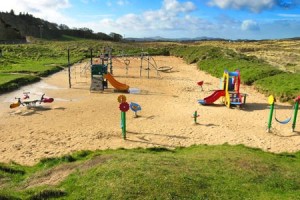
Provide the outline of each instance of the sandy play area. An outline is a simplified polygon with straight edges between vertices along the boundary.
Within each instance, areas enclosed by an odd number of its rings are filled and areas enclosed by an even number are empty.
[[[157,146],[171,148],[196,144],[242,144],[272,152],[294,152],[300,150],[300,116],[296,125],[296,132],[291,132],[292,123],[282,125],[273,120],[272,133],[266,133],[269,110],[267,97],[257,92],[251,87],[241,85],[241,93],[248,93],[247,103],[243,109],[232,108],[228,109],[218,100],[214,106],[202,106],[196,101],[210,95],[215,90],[219,88],[219,79],[197,70],[196,65],[186,65],[182,59],[174,57],[155,57],[158,66],[172,66],[173,68],[170,73],[157,72],[151,68],[147,79],[147,70],[143,69],[140,78],[140,59],[131,59],[127,76],[124,61],[120,59],[113,61],[115,79],[130,86],[137,93],[125,94],[128,102],[135,102],[141,105],[142,111],[138,113],[139,117],[135,118],[131,109],[127,113],[127,140],[123,140],[120,125],[120,112],[117,97],[122,93],[115,93],[110,83],[108,89],[101,93],[90,92],[90,78],[82,76],[89,71],[84,71],[85,63],[78,64],[75,78],[75,66],[72,72],[72,88],[68,89],[68,74],[65,70],[44,79],[40,82],[11,93],[0,96],[0,163],[14,161],[21,164],[32,165],[38,162],[42,158],[59,156],[80,150],[113,149],[121,147],[128,148]],[[19,107],[10,110],[9,105],[15,101],[14,97],[21,97],[25,91],[29,92],[32,99],[38,99],[44,93],[49,97],[54,97],[54,102],[50,104],[43,104],[34,108]],[[288,104],[276,103],[277,107],[276,116],[282,120],[292,115],[292,106]],[[200,115],[198,119],[199,124],[195,125],[192,117],[196,109]],[[203,91],[196,83],[204,80]],[[148,66],[144,62],[144,68]],[[240,78],[243,79],[243,71]]]

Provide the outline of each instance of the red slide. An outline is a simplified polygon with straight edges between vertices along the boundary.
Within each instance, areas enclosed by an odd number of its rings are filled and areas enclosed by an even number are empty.
[[[198,100],[198,104],[199,103],[203,105],[207,104],[211,104],[215,102],[218,99],[223,96],[225,96],[225,91],[223,90],[216,90],[214,93],[207,97],[202,100]]]

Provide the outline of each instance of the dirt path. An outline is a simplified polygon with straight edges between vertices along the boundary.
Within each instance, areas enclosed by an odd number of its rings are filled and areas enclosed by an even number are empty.
[[[158,146],[171,148],[179,146],[189,146],[195,144],[243,144],[247,146],[260,148],[272,152],[294,152],[300,150],[300,119],[296,125],[296,132],[291,133],[291,124],[281,125],[273,121],[273,133],[266,133],[269,110],[266,97],[247,86],[241,86],[241,92],[249,94],[245,108],[241,110],[237,109],[228,109],[218,101],[216,106],[201,106],[196,101],[206,97],[219,87],[219,79],[197,70],[195,65],[186,65],[182,59],[173,57],[155,57],[159,66],[173,66],[171,73],[161,73],[159,77],[153,69],[149,71],[150,79],[146,78],[148,71],[144,69],[140,78],[140,60],[132,59],[130,63],[127,76],[124,62],[120,60],[114,60],[114,75],[117,80],[139,90],[140,94],[125,94],[129,102],[139,103],[142,107],[142,111],[138,113],[141,117],[135,118],[132,111],[127,112],[127,140],[123,140],[121,135],[119,103],[116,98],[121,94],[113,92],[112,87],[103,93],[89,93],[89,78],[79,76],[84,74],[84,63],[77,66],[76,80],[74,72],[72,82],[87,82],[74,85],[72,89],[68,88],[67,71],[63,71],[45,79],[41,82],[28,87],[22,88],[18,91],[0,96],[0,115],[0,162],[7,162],[14,161],[21,164],[32,165],[38,162],[41,158],[59,156],[80,150],[113,149],[121,147],[129,148]],[[43,92],[49,97],[53,97],[55,101],[50,104],[44,104],[33,109],[28,109],[24,107],[9,109],[9,105],[14,101],[14,97],[22,96],[23,91],[29,91],[32,99],[39,98]],[[278,103],[277,117],[284,119],[291,115],[291,105]],[[192,115],[196,109],[200,115],[199,124],[194,126]],[[204,80],[204,92],[197,86],[196,81]]]

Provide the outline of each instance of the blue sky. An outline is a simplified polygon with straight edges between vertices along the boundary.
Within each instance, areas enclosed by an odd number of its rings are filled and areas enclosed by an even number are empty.
[[[79,28],[86,27],[91,29],[95,32],[103,32],[108,34],[112,32],[118,33],[126,37],[149,37],[158,36],[171,38],[196,37],[202,37],[202,36],[223,38],[228,39],[276,39],[294,37],[300,37],[300,0],[144,0],[41,0],[2,0],[0,11],[9,11],[13,9],[17,15],[20,12],[27,12],[36,16],[58,24],[66,24],[71,28],[75,27]]]

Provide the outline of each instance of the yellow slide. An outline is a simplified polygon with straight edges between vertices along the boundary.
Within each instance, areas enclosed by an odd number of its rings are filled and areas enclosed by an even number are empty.
[[[104,78],[108,80],[112,86],[118,90],[123,91],[127,91],[129,88],[129,86],[125,84],[119,82],[109,73],[108,73],[104,75]]]

